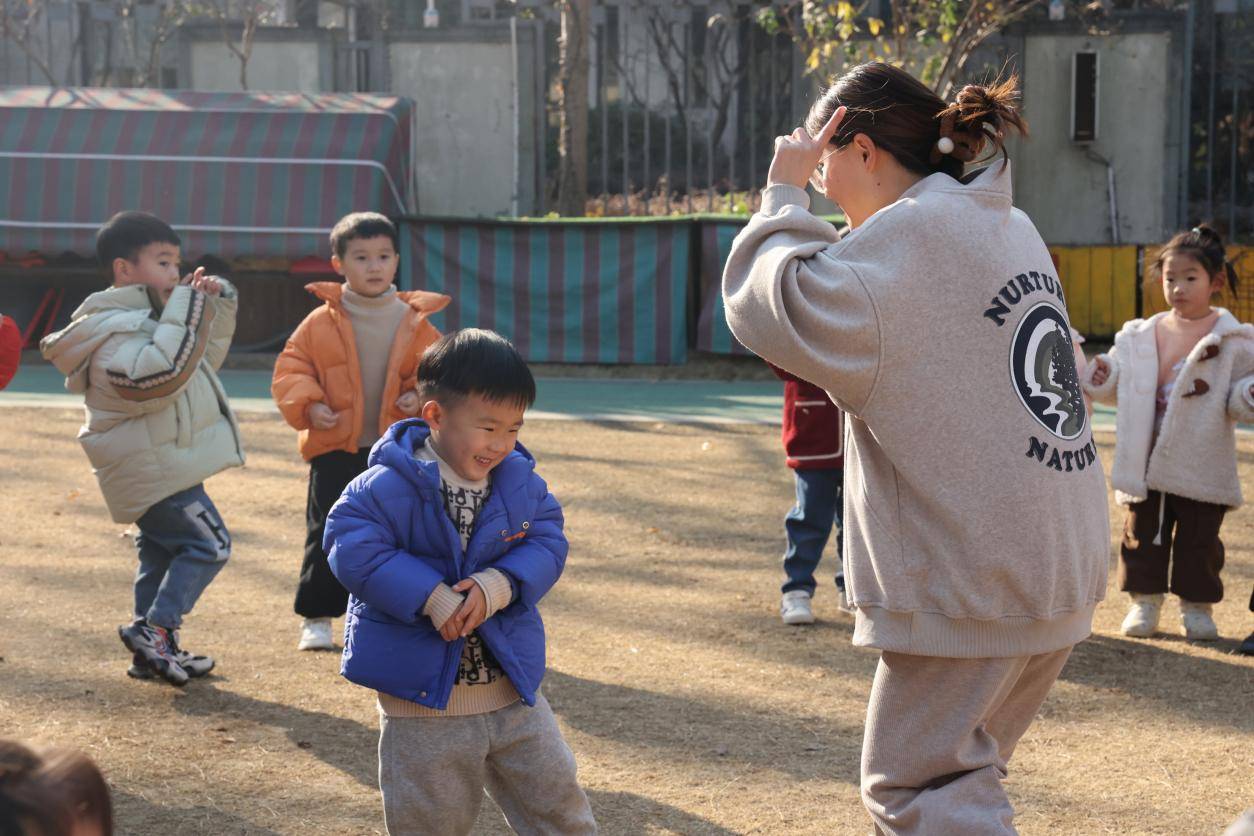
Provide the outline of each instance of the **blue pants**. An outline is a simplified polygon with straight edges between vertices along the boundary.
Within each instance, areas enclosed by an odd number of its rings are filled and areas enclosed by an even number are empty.
[[[787,580],[782,587],[782,591],[804,590],[813,595],[816,588],[814,575],[833,527],[837,527],[837,552],[842,555],[842,538],[839,530],[843,487],[843,470],[839,468],[799,469],[794,471],[796,486],[796,506],[786,515],[785,522],[787,545],[783,560]],[[843,564],[836,574],[836,586],[844,589]]]
[[[230,557],[230,536],[217,510],[201,484],[172,495],[151,506],[137,522],[140,533],[136,538],[139,566],[134,585],[135,617],[144,617],[152,624],[171,629],[180,627],[184,615],[190,611],[205,589]]]

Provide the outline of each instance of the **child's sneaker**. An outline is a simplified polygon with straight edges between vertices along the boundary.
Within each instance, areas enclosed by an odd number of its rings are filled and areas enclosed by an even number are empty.
[[[306,618],[303,623],[301,637],[298,644],[298,650],[334,650],[335,646],[332,637],[332,618]]]
[[[1242,655],[1254,656],[1254,631],[1248,636],[1247,636],[1239,646],[1237,652]]]
[[[180,649],[174,655],[190,678],[203,677],[213,670],[216,664],[214,658],[201,655],[195,655]],[[126,671],[129,677],[137,679],[150,679],[155,675],[145,664],[142,655],[134,653],[130,668]]]
[[[1133,604],[1122,623],[1121,630],[1123,634],[1131,637],[1146,638],[1151,637],[1156,631],[1159,623],[1164,594],[1149,594],[1131,593]]]
[[[815,621],[811,605],[811,595],[804,590],[793,590],[783,594],[780,609],[782,622],[789,625],[810,624]]]
[[[182,649],[180,645],[177,631],[169,631],[169,638],[176,659],[191,678],[197,678],[205,676],[214,669],[216,662],[212,657],[194,654]]]
[[[1182,600],[1180,602],[1182,624],[1185,630],[1186,638],[1193,641],[1214,641],[1218,639],[1218,629],[1211,615],[1212,605],[1207,603],[1199,603]]]
[[[180,687],[188,682],[188,673],[183,669],[175,655],[176,645],[172,645],[169,632],[164,628],[149,624],[146,620],[141,618],[132,623],[118,628],[119,636],[123,642],[147,668],[171,684]]]

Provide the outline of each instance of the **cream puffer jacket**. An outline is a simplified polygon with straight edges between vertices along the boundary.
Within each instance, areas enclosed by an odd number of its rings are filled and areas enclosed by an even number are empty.
[[[175,288],[164,308],[154,304],[146,287],[136,285],[110,288],[90,295],[73,314],[70,326],[41,340],[41,353],[67,376],[66,390],[85,395],[86,422],[77,436],[91,463],[114,522],[133,523],[158,501],[199,483],[226,468],[243,465],[244,456],[237,423],[216,371],[225,359],[235,328],[237,297],[235,289],[221,279],[222,295],[216,298],[182,285]]]
[[[1235,423],[1254,421],[1254,402],[1248,393],[1254,382],[1254,325],[1241,323],[1223,308],[1214,328],[1188,353],[1168,400],[1159,436],[1152,446],[1159,367],[1154,328],[1164,313],[1127,322],[1117,335],[1111,353],[1099,355],[1086,366],[1082,387],[1099,402],[1117,405],[1115,457],[1110,479],[1120,503],[1126,505],[1145,500],[1150,489],[1237,509],[1243,502],[1235,449]],[[1110,366],[1109,377],[1100,387],[1091,382],[1100,357]]]

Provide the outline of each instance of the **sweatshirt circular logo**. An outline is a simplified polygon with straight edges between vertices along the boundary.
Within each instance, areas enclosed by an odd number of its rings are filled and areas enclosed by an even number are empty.
[[[1070,330],[1065,317],[1059,309],[1049,302],[1041,302],[1029,309],[1016,327],[1011,350],[1011,377],[1020,400],[1035,420],[1060,439],[1070,440],[1079,436],[1086,426],[1087,414],[1079,382]]]

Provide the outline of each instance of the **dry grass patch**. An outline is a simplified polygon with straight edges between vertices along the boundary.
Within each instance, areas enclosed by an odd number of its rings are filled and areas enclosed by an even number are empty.
[[[870,828],[858,801],[857,768],[864,709],[876,656],[850,646],[851,620],[836,610],[827,557],[814,628],[785,628],[776,618],[783,515],[793,499],[775,428],[533,422],[523,436],[566,509],[572,550],[566,574],[546,603],[551,669],[545,688],[575,752],[600,823],[605,833],[865,833]],[[306,481],[292,435],[275,417],[244,418],[250,465],[215,477],[208,486],[235,538],[235,555],[185,625],[184,644],[219,657],[219,672],[182,690],[125,678],[128,659],[114,628],[128,617],[134,562],[132,541],[108,518],[75,436],[79,412],[13,409],[2,412],[3,523],[0,527],[0,736],[83,747],[102,765],[114,788],[121,833],[368,834],[383,830],[375,782],[377,719],[371,695],[337,677],[337,656],[295,652],[298,623],[290,608],[301,552]],[[1117,635],[1125,600],[1114,593],[1098,612],[1096,635],[1078,649],[1015,756],[1009,786],[1024,834],[1217,833],[1254,799],[1254,660],[1234,655],[1235,642],[1254,627],[1245,607],[1254,578],[1254,516],[1242,509],[1226,523],[1228,597],[1215,612],[1225,641],[1193,646],[1174,635],[1138,642]],[[485,805],[477,833],[507,833],[492,805]],[[1243,438],[1242,481],[1254,485],[1254,442]],[[1178,631],[1174,606],[1163,623]]]

